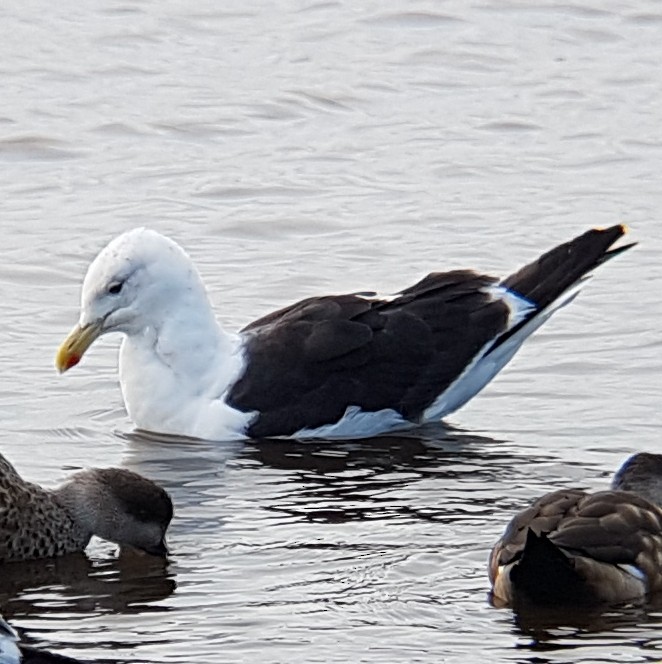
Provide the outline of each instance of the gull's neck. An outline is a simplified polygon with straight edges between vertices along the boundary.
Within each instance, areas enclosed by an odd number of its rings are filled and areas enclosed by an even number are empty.
[[[204,288],[200,289],[193,288],[179,293],[158,315],[146,323],[143,328],[125,337],[120,350],[120,381],[127,411],[138,428],[162,433],[188,435],[202,438],[237,437],[235,433],[225,431],[218,421],[224,414],[216,412],[219,408],[230,410],[224,403],[224,395],[243,370],[243,359],[239,337],[226,332],[216,320]],[[236,428],[234,421],[227,426]]]

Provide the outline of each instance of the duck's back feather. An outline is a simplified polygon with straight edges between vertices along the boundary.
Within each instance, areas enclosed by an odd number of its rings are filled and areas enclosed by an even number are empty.
[[[561,490],[543,496],[530,507],[514,517],[500,541],[495,545],[490,558],[490,575],[496,595],[508,603],[530,600],[538,603],[582,600],[592,602],[616,602],[632,600],[662,590],[662,510],[638,495],[622,491],[605,491],[589,494],[579,490]]]

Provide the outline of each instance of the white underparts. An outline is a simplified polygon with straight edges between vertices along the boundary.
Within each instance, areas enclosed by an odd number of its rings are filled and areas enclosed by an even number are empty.
[[[227,392],[244,371],[245,361],[241,339],[220,332],[220,328],[209,336],[209,345],[199,344],[196,352],[190,351],[185,344],[181,353],[177,344],[168,350],[165,343],[144,343],[142,338],[125,337],[120,352],[120,377],[123,394],[128,413],[138,428],[156,432],[213,440],[234,440],[246,437],[245,431],[256,414],[237,410],[226,403]]]

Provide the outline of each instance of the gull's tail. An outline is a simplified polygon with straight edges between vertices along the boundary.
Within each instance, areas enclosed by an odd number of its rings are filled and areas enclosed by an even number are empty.
[[[500,285],[529,302],[532,308],[529,314],[518,324],[497,339],[489,352],[492,352],[524,327],[530,327],[525,336],[535,329],[555,311],[572,301],[577,294],[583,281],[589,277],[592,270],[608,260],[634,246],[636,242],[613,248],[614,243],[627,233],[627,227],[623,225],[616,225],[605,229],[592,229],[577,237],[552,249],[503,280]]]
[[[616,225],[606,229],[593,229],[575,238],[552,249],[502,281],[502,285],[526,298],[540,309],[546,308],[562,294],[584,278],[595,268],[615,256],[637,244],[633,243],[612,249],[613,244],[627,232],[625,225]]]

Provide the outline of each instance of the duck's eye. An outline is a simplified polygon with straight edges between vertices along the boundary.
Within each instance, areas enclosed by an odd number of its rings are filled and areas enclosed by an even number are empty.
[[[123,282],[119,281],[121,282],[112,282],[108,288],[108,293],[112,295],[115,295],[120,293],[122,289],[123,285]]]

